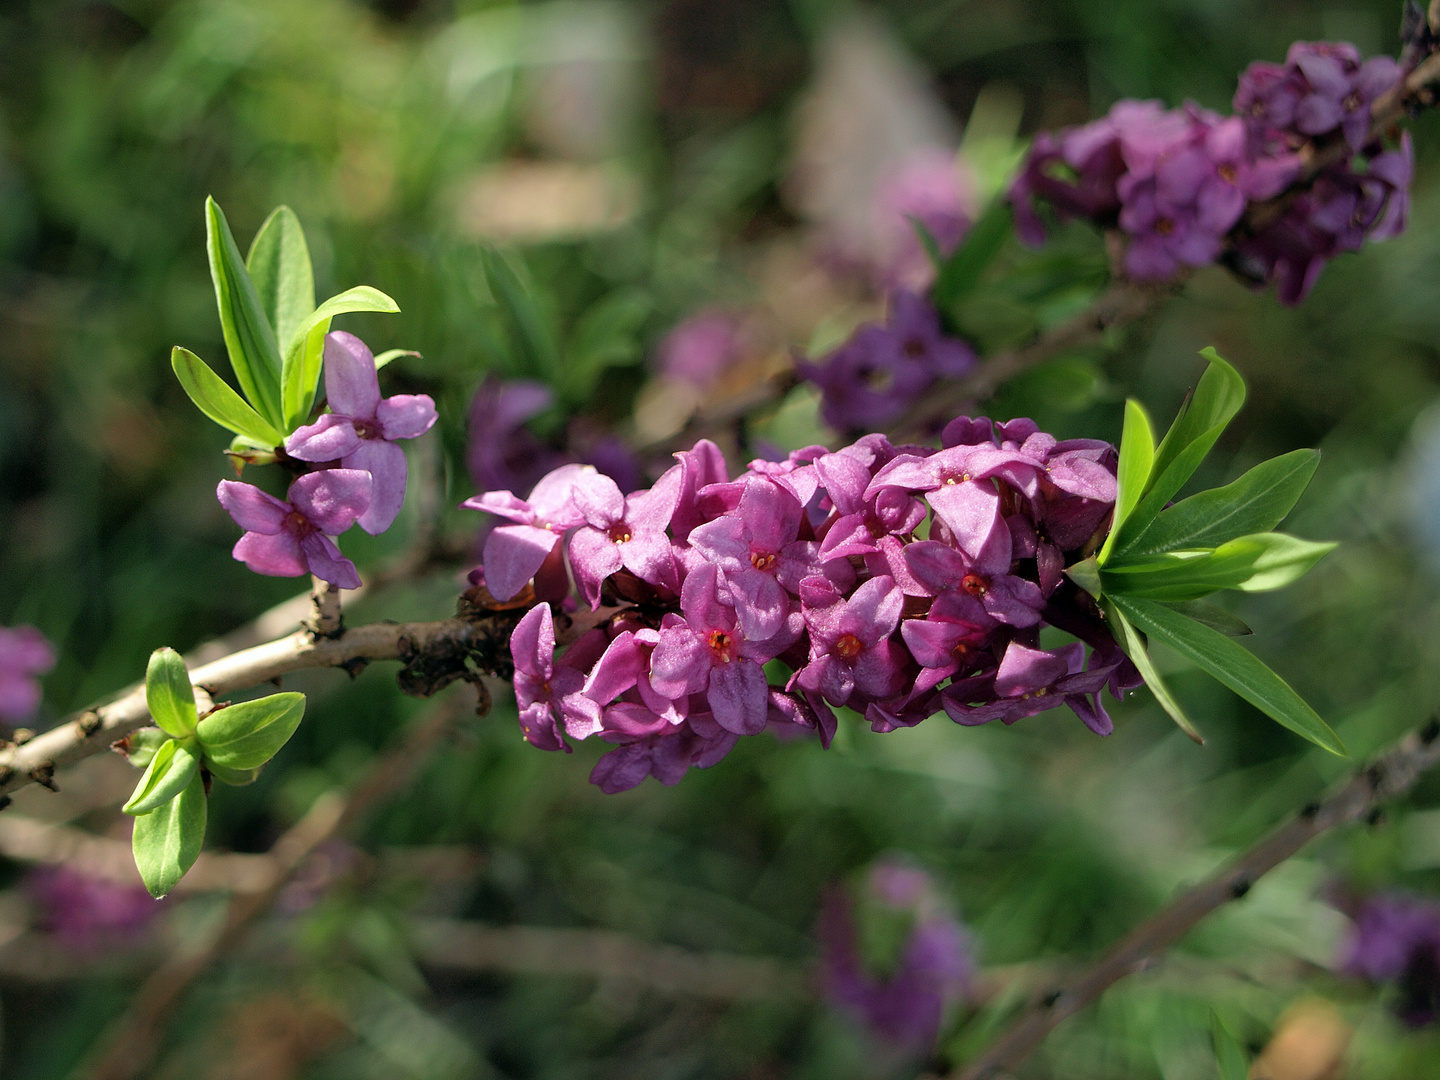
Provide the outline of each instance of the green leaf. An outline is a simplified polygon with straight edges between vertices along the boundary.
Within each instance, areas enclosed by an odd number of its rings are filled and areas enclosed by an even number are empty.
[[[245,770],[257,768],[270,760],[296,730],[304,713],[305,695],[290,691],[232,705],[215,711],[201,721],[197,730],[206,761],[230,770]]]
[[[1226,609],[1218,605],[1201,600],[1166,604],[1178,612],[1229,637],[1239,637],[1251,635],[1253,631],[1250,626]]]
[[[269,448],[283,444],[284,436],[257,412],[195,354],[177,345],[172,351],[172,368],[185,391],[202,413],[226,429]]]
[[[1101,571],[1103,592],[1171,602],[1194,601],[1221,589],[1234,589],[1249,592],[1271,591],[1293,583],[1338,545],[1334,543],[1317,543],[1278,533],[1260,533],[1233,539],[1210,551],[1181,551],[1149,556],[1129,557],[1113,561]]]
[[[166,742],[170,741],[172,737],[157,727],[144,727],[130,733],[122,742],[114,745],[122,749],[129,763],[138,769],[144,769],[149,765],[158,751]]]
[[[1238,372],[1210,346],[1200,352],[1210,363],[1156,451],[1153,477],[1157,481],[1175,482],[1173,489],[1161,502],[1167,501],[1183,485],[1243,404],[1246,396],[1245,384]],[[1167,477],[1167,473],[1184,452],[1194,446],[1197,442],[1205,444],[1205,450],[1199,453],[1189,471]]]
[[[260,767],[249,769],[229,769],[211,762],[207,761],[205,766],[207,771],[217,780],[230,786],[244,786],[254,782],[258,777],[261,771]]]
[[[1249,1064],[1246,1052],[1235,1037],[1226,1027],[1216,1012],[1212,1010],[1211,1015],[1212,1037],[1213,1045],[1219,1068],[1219,1080],[1246,1080],[1249,1076]]]
[[[1132,548],[1137,537],[1146,531],[1178,490],[1182,487],[1212,448],[1223,427],[1218,425],[1193,442],[1170,461],[1163,475],[1153,478],[1145,494],[1127,518],[1117,538],[1112,557],[1122,555]],[[1156,469],[1152,469],[1152,474],[1158,472],[1158,456]]]
[[[622,288],[610,292],[588,307],[576,322],[565,351],[565,398],[580,406],[589,401],[606,369],[636,362],[642,354],[640,328],[654,306],[650,297],[639,290]]]
[[[1143,632],[1191,661],[1279,723],[1326,750],[1341,756],[1349,756],[1344,745],[1322,718],[1278,675],[1247,650],[1228,637],[1161,604],[1149,600],[1113,595],[1110,602]]]
[[[167,894],[194,863],[203,845],[207,813],[207,804],[203,779],[198,772],[175,798],[135,819],[132,837],[132,848],[137,868],[150,894],[157,899]]]
[[[1112,626],[1120,631],[1115,636],[1122,649],[1135,665],[1144,681],[1161,706],[1182,731],[1197,743],[1203,745],[1204,740],[1192,723],[1156,669],[1148,653],[1146,643],[1135,627],[1112,601],[1108,599],[1102,602],[1105,613]]]
[[[154,651],[148,663],[145,684],[147,705],[157,725],[173,737],[184,738],[196,730],[197,716],[192,685],[184,662],[173,648],[163,647]]]
[[[421,353],[411,350],[397,349],[386,350],[375,357],[375,365],[377,370],[381,369],[396,359],[405,356],[416,358],[421,358]]]
[[[160,746],[129,799],[121,809],[125,814],[140,815],[152,811],[176,796],[187,787],[198,771],[200,759],[191,739],[182,741],[171,739]]]
[[[1195,494],[1163,511],[1127,545],[1126,555],[1140,555],[1221,544],[1239,536],[1272,530],[1291,511],[1313,476],[1321,457],[1318,450],[1299,449],[1259,464],[1228,485]]]
[[[293,211],[282,205],[273,210],[256,234],[246,260],[246,266],[260,299],[261,305],[273,329],[282,357],[287,355],[300,325],[315,309],[313,270],[302,226]]]
[[[1098,562],[1102,567],[1106,565],[1111,549],[1127,518],[1139,502],[1148,484],[1154,461],[1155,448],[1152,425],[1142,405],[1130,398],[1126,403],[1117,474],[1117,496],[1110,532],[1098,556]]]
[[[527,291],[510,265],[499,253],[489,249],[481,249],[481,261],[490,290],[508,324],[513,341],[522,362],[522,374],[542,379],[553,386],[561,384],[561,363],[552,328],[532,296]]]
[[[281,427],[284,421],[281,397],[281,359],[276,339],[222,210],[212,198],[207,198],[207,247],[223,335],[231,363],[242,390],[252,405],[272,426]]]
[[[328,299],[298,324],[286,346],[284,378],[288,430],[292,430],[305,422],[313,405],[323,364],[324,339],[335,316],[357,312],[398,313],[400,309],[394,300],[384,293],[369,286],[356,286]]]
[[[937,274],[930,297],[935,308],[948,316],[954,306],[974,292],[985,272],[1008,241],[1013,231],[1013,220],[1008,201],[1002,198],[993,201],[971,227],[964,240],[950,256],[937,264]]]

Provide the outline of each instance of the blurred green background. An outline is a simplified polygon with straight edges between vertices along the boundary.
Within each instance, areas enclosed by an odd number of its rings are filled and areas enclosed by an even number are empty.
[[[475,491],[464,464],[469,401],[485,373],[526,374],[524,351],[485,283],[483,252],[500,251],[527,283],[570,367],[539,436],[583,410],[588,431],[623,430],[665,330],[706,305],[765,313],[767,355],[838,337],[875,303],[854,284],[810,289],[818,223],[795,190],[817,87],[850,69],[837,34],[856,25],[898,72],[896,85],[858,84],[861,101],[914,94],[958,136],[979,101],[999,140],[967,139],[973,170],[993,187],[1019,136],[1097,116],[1122,95],[1227,108],[1237,72],[1298,38],[1351,39],[1365,52],[1395,51],[1400,6],[1391,0],[1249,4],[1231,0],[895,0],[861,9],[831,0],[568,0],[518,4],[430,0],[124,0],[92,4],[10,0],[0,23],[0,623],[33,622],[58,646],[41,724],[137,679],[152,648],[189,649],[299,592],[297,581],[256,577],[229,557],[236,532],[211,493],[228,471],[224,435],[190,407],[167,364],[176,343],[218,364],[223,351],[204,252],[203,197],[218,198],[243,247],[273,205],[287,202],[305,223],[321,296],[364,282],[392,294],[404,313],[341,320],[375,347],[419,350],[386,370],[388,391],[432,393],[442,420],[412,453],[412,489],[431,488],[446,565],[361,603],[351,620],[448,615],[479,520],[450,508]],[[1046,973],[1080,962],[1346,769],[1175,661],[1173,683],[1210,739],[1198,749],[1142,693],[1116,709],[1116,735],[1099,741],[1062,709],[1009,728],[960,729],[941,719],[882,737],[850,718],[834,747],[751,738],[715,769],[608,798],[585,782],[599,746],[549,756],[522,744],[506,700],[430,763],[419,782],[365,827],[361,865],[315,903],[279,912],[186,998],[154,1075],[217,1077],[856,1077],[917,1074],[924,1063],[894,1064],[809,994],[732,1005],[602,980],[457,971],[414,945],[417,917],[616,930],[648,942],[769,957],[807,972],[821,891],[893,851],[928,869],[973,931],[991,991],[947,1022],[936,1063],[961,1060],[986,1042]],[[1429,411],[1440,386],[1440,116],[1415,122],[1418,169],[1410,232],[1332,264],[1305,305],[1289,311],[1210,268],[1140,326],[1005,390],[995,415],[1033,415],[1059,435],[1116,438],[1126,393],[1170,416],[1212,343],[1245,373],[1252,398],[1200,479],[1221,483],[1264,456],[1319,445],[1325,460],[1289,528],[1343,545],[1297,587],[1236,606],[1258,632],[1251,642],[1364,756],[1440,705],[1440,416]],[[1440,1078],[1440,1037],[1400,1029],[1380,996],[1329,971],[1345,921],[1319,897],[1328,882],[1440,892],[1440,780],[1432,779],[1377,825],[1324,839],[1049,1040],[1022,1076],[1185,1080],[1215,1077],[1207,1016],[1215,1008],[1250,1047],[1262,1047],[1297,1001],[1333,1001],[1324,1023],[1350,1040],[1343,1077]],[[43,913],[26,906],[24,862],[0,868],[1,1078],[68,1077],[126,1001],[158,948],[178,948],[216,912],[213,896],[174,901],[143,939],[45,964]],[[305,725],[258,784],[213,798],[208,848],[260,852],[325,788],[353,777],[423,704],[401,696],[389,666],[350,679],[331,671],[286,680],[312,697]],[[123,838],[127,833],[96,772],[61,799],[32,788],[16,810]],[[346,537],[363,574],[392,564],[425,526],[424,498],[384,538]],[[852,140],[820,159],[864,172]]]

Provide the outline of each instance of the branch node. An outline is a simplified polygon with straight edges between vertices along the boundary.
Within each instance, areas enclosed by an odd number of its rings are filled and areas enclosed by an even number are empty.
[[[7,808],[12,804],[13,800],[10,795],[0,796],[0,812]]]
[[[1372,792],[1378,793],[1386,777],[1386,768],[1383,762],[1376,762],[1367,769],[1365,774]]]
[[[18,728],[14,730],[12,737],[13,741],[16,746],[21,746],[33,739],[36,733],[33,729],[25,728]]]
[[[1440,717],[1433,717],[1421,730],[1419,734],[1420,741],[1427,746],[1433,744],[1440,735]]]
[[[93,710],[86,710],[76,721],[77,728],[83,737],[87,738],[94,734],[101,726],[102,719],[99,713]]]
[[[1303,819],[1309,821],[1314,820],[1318,815],[1321,809],[1321,804],[1317,801],[1311,801],[1302,808],[1299,815]]]
[[[312,615],[307,627],[314,639],[328,639],[333,640],[342,637],[345,631],[341,602],[341,589],[328,581],[312,576]]]
[[[340,665],[343,670],[350,676],[352,680],[356,679],[359,675],[369,664],[369,660],[362,657],[356,657],[347,661]]]
[[[1242,898],[1248,894],[1252,887],[1253,882],[1248,874],[1242,874],[1230,885],[1230,890],[1232,898],[1237,900]]]
[[[1059,989],[1053,989],[1045,994],[1040,1000],[1041,1007],[1047,1009],[1053,1008],[1058,1002],[1063,995],[1063,990]]]
[[[1386,812],[1384,808],[1379,806],[1375,806],[1370,809],[1365,817],[1365,824],[1371,828],[1376,828],[1383,824],[1386,820]]]
[[[28,774],[33,781],[55,793],[60,790],[54,779],[56,766],[53,761],[45,761],[38,764],[29,770]]]
[[[8,784],[15,778],[15,770],[6,764],[0,767],[0,787]]]

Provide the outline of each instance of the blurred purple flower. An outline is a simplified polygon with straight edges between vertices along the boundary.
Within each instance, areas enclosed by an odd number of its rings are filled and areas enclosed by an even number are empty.
[[[55,665],[55,657],[51,646],[36,628],[25,624],[9,628],[0,627],[0,719],[13,722],[23,721],[36,711],[43,693],[37,677],[48,671]]]
[[[821,945],[821,978],[825,994],[836,1008],[860,1022],[871,1035],[907,1057],[924,1057],[934,1046],[946,1009],[962,999],[975,973],[970,940],[963,927],[940,905],[929,877],[922,871],[891,860],[881,860],[871,870],[866,883],[865,900],[858,911],[859,921],[909,918],[910,925],[887,972],[877,972],[867,965],[862,946],[864,925],[857,925],[857,908],[847,891],[834,887],[824,900],[817,930]]]
[[[326,335],[324,365],[328,407],[332,410],[315,423],[296,430],[285,442],[286,453],[300,460],[317,464],[339,459],[342,468],[366,471],[374,477],[370,505],[357,520],[361,528],[374,536],[389,528],[403,507],[407,478],[406,456],[395,440],[416,438],[431,429],[437,418],[434,402],[428,395],[396,395],[382,399],[373,354],[360,338],[342,331]]]
[[[1440,1022],[1440,904],[1398,894],[1379,894],[1368,897],[1355,913],[1352,929],[1342,948],[1339,966],[1345,973],[1377,983],[1396,983],[1401,997],[1395,1004],[1396,1015],[1409,1027],[1416,1028]]]
[[[466,462],[473,481],[480,491],[507,491],[528,490],[541,477],[564,462],[564,456],[544,444],[524,426],[526,422],[549,408],[553,402],[553,392],[543,383],[520,380],[502,381],[490,375],[479,386],[471,404]]]
[[[701,391],[708,390],[740,355],[742,346],[739,320],[735,315],[715,310],[705,310],[687,317],[670,330],[658,347],[657,357],[660,374],[668,379],[686,383]]]
[[[300,476],[290,487],[284,502],[251,485],[222,479],[217,487],[217,498],[238,525],[247,531],[233,548],[233,557],[258,573],[271,576],[298,576],[309,573],[344,589],[359,589],[360,579],[353,563],[341,553],[332,538],[346,531],[369,508],[373,481],[370,472],[347,469],[328,469]]]
[[[145,930],[161,908],[141,884],[123,885],[91,876],[62,865],[36,868],[28,876],[25,889],[39,909],[39,921],[69,948],[84,950]]]
[[[973,181],[954,153],[933,148],[917,154],[894,170],[877,188],[872,209],[873,223],[878,245],[877,284],[883,289],[902,288],[916,290],[927,289],[934,275],[932,262],[916,233],[916,221],[927,230],[944,257],[952,253],[963,240],[973,221],[967,207],[973,200]]]

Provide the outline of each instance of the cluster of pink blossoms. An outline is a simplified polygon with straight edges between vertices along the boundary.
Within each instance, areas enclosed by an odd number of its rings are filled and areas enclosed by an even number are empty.
[[[1166,280],[1183,267],[1202,267],[1224,256],[1235,269],[1257,282],[1276,281],[1281,302],[1297,304],[1313,285],[1325,261],[1341,251],[1357,251],[1365,239],[1380,240],[1400,233],[1406,220],[1412,156],[1408,133],[1393,150],[1371,135],[1371,104],[1400,80],[1404,72],[1394,59],[1379,56],[1363,63],[1353,45],[1300,42],[1292,45],[1285,65],[1254,63],[1241,77],[1234,103],[1237,115],[1226,118],[1192,104],[1167,112],[1158,101],[1120,100],[1107,116],[1080,127],[1038,135],[1009,193],[1019,234],[1029,243],[1042,244],[1046,232],[1036,206],[1047,203],[1060,218],[1083,217],[1128,235],[1123,270],[1136,280]],[[1241,224],[1248,203],[1271,199],[1298,185],[1296,195],[1273,220],[1257,227]],[[1344,146],[1338,161],[1301,184],[1307,143]]]
[[[961,417],[945,428],[941,449],[893,444],[874,433],[836,452],[811,446],[777,462],[757,460],[733,480],[716,445],[702,440],[648,489],[624,496],[612,480],[590,467],[568,464],[543,477],[525,500],[508,491],[489,491],[462,504],[508,520],[489,534],[475,580],[502,602],[532,590],[538,604],[524,616],[511,639],[522,732],[534,746],[569,750],[565,738],[599,737],[618,746],[599,761],[591,779],[609,793],[634,787],[649,775],[672,785],[691,767],[713,765],[744,735],[809,728],[828,746],[842,705],[862,714],[876,732],[911,726],[942,710],[959,724],[1010,723],[1065,703],[1099,735],[1113,728],[1099,695],[1107,685],[1116,696],[1141,682],[1087,596],[1066,579],[1064,568],[1095,551],[1107,532],[1116,490],[1114,447],[1098,440],[1056,441],[1027,419],[998,424]],[[581,603],[618,609],[602,626],[581,636],[556,660],[553,606],[572,611]],[[1058,649],[1042,649],[1039,631],[1048,623],[1079,639]]]

